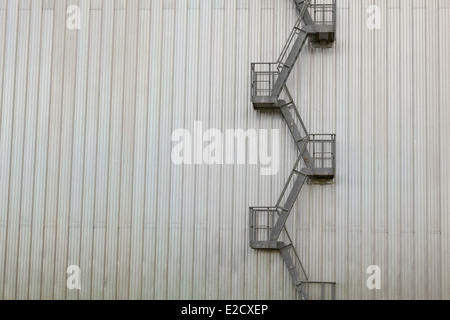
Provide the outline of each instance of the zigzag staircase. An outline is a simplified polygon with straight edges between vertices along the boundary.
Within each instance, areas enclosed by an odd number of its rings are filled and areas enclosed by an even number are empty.
[[[301,190],[307,179],[318,179],[323,180],[334,179],[335,171],[335,135],[331,134],[312,135],[308,133],[300,114],[286,85],[287,81],[302,50],[308,39],[315,46],[330,47],[335,38],[335,0],[293,0],[298,8],[300,15],[277,62],[273,63],[252,63],[252,102],[255,109],[262,111],[277,111],[281,113],[289,128],[298,149],[298,158],[275,207],[250,207],[250,246],[256,250],[270,250],[279,251],[293,281],[300,299],[305,300],[309,299],[308,289],[319,285],[320,298],[326,298],[335,299],[335,283],[330,282],[310,281],[286,227],[286,223]]]

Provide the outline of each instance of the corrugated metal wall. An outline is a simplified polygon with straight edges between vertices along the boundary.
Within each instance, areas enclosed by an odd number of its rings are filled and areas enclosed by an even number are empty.
[[[293,299],[296,295],[279,254],[256,252],[248,248],[247,225],[249,206],[274,205],[296,158],[296,148],[281,117],[254,111],[250,103],[250,62],[276,60],[297,16],[292,0],[0,0],[0,299],[64,299],[192,299]],[[303,190],[289,224],[310,279],[336,281],[338,299],[450,298],[450,227],[449,214],[450,152],[446,140],[450,135],[450,0],[337,0],[337,41],[333,49],[304,49],[289,84],[310,133],[337,133],[337,178],[332,185],[307,185]],[[281,172],[273,177],[260,177],[258,166],[175,166],[171,161],[171,133],[178,128],[192,129],[198,119],[208,129],[280,128],[283,140]],[[366,267],[379,264],[382,271],[382,290],[371,291],[366,288]],[[382,30],[368,30],[366,7],[379,4],[382,15]],[[81,30],[66,29],[67,7],[73,4],[81,7]],[[67,290],[67,266],[80,265],[82,290]]]

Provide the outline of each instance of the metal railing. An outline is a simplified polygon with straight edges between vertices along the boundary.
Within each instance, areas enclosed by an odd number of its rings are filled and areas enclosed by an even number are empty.
[[[306,0],[299,17],[294,27],[291,32],[285,45],[277,61],[278,65],[279,71],[285,66],[285,62],[289,52],[295,42],[296,37],[297,38],[301,31],[300,27],[304,16],[311,4],[311,0]]]
[[[302,283],[309,282],[307,274],[305,269],[301,261],[298,253],[286,228],[284,228],[284,232],[285,232],[289,242],[289,245],[287,245],[289,252],[290,255],[294,264],[295,271],[296,270],[297,270],[300,281],[298,285]]]
[[[288,188],[291,187],[291,186],[294,181],[294,177],[297,177],[296,172],[299,171],[298,168],[299,165],[301,160],[302,160],[304,149],[303,151],[299,153],[298,158],[288,179],[277,202],[276,206],[279,207],[281,204],[286,195]]]
[[[250,210],[250,242],[261,241],[266,242],[270,241],[271,232],[280,214],[279,209],[272,207],[252,207]],[[305,269],[295,248],[291,236],[284,225],[282,234],[279,239],[284,242],[285,248],[289,247],[289,251],[294,263],[296,270],[300,270],[302,274],[300,276],[302,281],[308,281],[308,277],[306,273]]]
[[[335,30],[336,18],[336,4],[335,0],[313,0],[311,3],[311,14],[317,31],[321,32],[324,28],[323,32],[332,32]]]
[[[281,72],[282,68],[286,66],[286,60],[301,31],[300,27],[303,17],[309,6],[310,0],[307,0],[308,5],[304,6],[299,18],[291,32],[285,45],[277,61],[273,63],[252,63],[251,66],[252,88],[252,101],[256,97],[270,97],[272,94],[272,90],[280,72]]]
[[[278,63],[251,63],[251,81],[252,101],[256,97],[270,97],[272,94],[272,90],[277,79],[279,74],[278,67]]]
[[[250,210],[250,244],[261,241],[270,241],[270,235],[278,217],[279,213],[277,208],[271,207],[251,207]]]
[[[299,282],[294,285],[302,290],[301,298],[305,297],[310,300],[335,300],[336,296],[336,282],[311,281],[309,279],[304,266],[296,249],[293,241],[286,227],[284,227],[282,236],[279,238],[283,239],[284,245],[284,249],[287,249],[292,259],[293,267],[296,271],[298,275]],[[280,214],[279,209],[272,207],[252,207],[250,210],[250,242],[268,242],[273,228]]]
[[[306,292],[309,300],[336,300],[336,282],[310,281],[303,281],[301,285],[303,290]]]
[[[309,134],[309,140],[308,149],[311,157],[314,168],[325,169],[335,169],[335,144],[335,134]]]
[[[308,137],[309,135],[308,131],[296,106],[294,102],[294,100],[287,86],[285,84],[284,89],[285,94],[286,92],[287,99],[286,101],[291,108],[289,109],[293,111],[293,117],[294,121],[293,125],[296,125],[302,136],[303,137]]]
[[[302,31],[301,31],[300,27],[302,20],[303,15],[302,17],[301,15],[300,17],[297,21],[288,38],[277,61],[278,67],[277,65],[278,71],[282,72],[281,71],[284,66],[290,67],[286,65],[286,61],[288,56],[292,49],[298,37]]]

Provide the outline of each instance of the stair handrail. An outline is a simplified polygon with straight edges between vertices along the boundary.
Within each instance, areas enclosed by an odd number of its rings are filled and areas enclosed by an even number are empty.
[[[302,271],[306,279],[305,281],[309,281],[309,279],[305,269],[297,251],[295,247],[291,237],[285,225],[283,228],[285,232],[290,243],[288,246],[291,245],[292,250],[293,249],[295,256],[296,259],[300,265]]]
[[[294,102],[294,100],[286,84],[284,85],[284,89],[287,95],[289,100],[294,106],[294,108],[293,108],[300,123],[307,137],[309,137],[309,133],[306,127],[298,110]]]
[[[289,48],[293,40],[300,29],[300,26],[306,12],[311,5],[311,0],[306,0],[304,1],[305,5],[303,7],[301,13],[300,11],[300,16],[297,21],[289,36],[287,41],[283,48],[283,49],[277,61],[278,65],[278,68],[285,66],[283,62]]]
[[[309,142],[309,136],[307,136],[307,140],[304,144],[302,149],[300,153],[299,151],[298,157],[293,168],[289,177],[285,185],[279,198],[275,207],[280,207],[280,205],[286,193],[287,189],[293,178],[293,177],[295,174],[296,169],[298,166],[303,157],[303,155],[306,149]]]

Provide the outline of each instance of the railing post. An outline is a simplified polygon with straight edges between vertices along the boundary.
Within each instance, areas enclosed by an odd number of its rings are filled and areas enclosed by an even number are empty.
[[[322,137],[322,143],[321,141],[322,145],[322,168],[325,168],[324,159],[325,161],[325,137]]]
[[[313,135],[313,162],[312,167],[315,168],[316,168],[316,160],[317,156],[316,151],[316,135]]]
[[[333,0],[333,4],[332,11],[333,9],[332,20],[333,20],[332,24],[335,30],[336,22],[336,0]]]
[[[323,282],[321,285],[321,300],[325,300],[325,285]]]
[[[253,229],[254,231],[253,224],[253,209],[251,208],[249,208],[249,225],[250,229],[249,236],[249,242],[251,246],[252,241],[254,237],[253,236]]]
[[[336,170],[336,137],[337,136],[333,135],[331,137],[331,150],[333,159],[331,160],[332,162],[333,170]]]
[[[332,295],[331,300],[336,300],[336,284],[333,284],[332,287]]]
[[[253,62],[251,65],[251,85],[252,99],[253,101],[253,97],[256,96],[255,91],[255,68]]]
[[[273,87],[272,80],[272,66],[271,64],[267,65],[270,67],[268,67],[269,71],[269,90]]]

